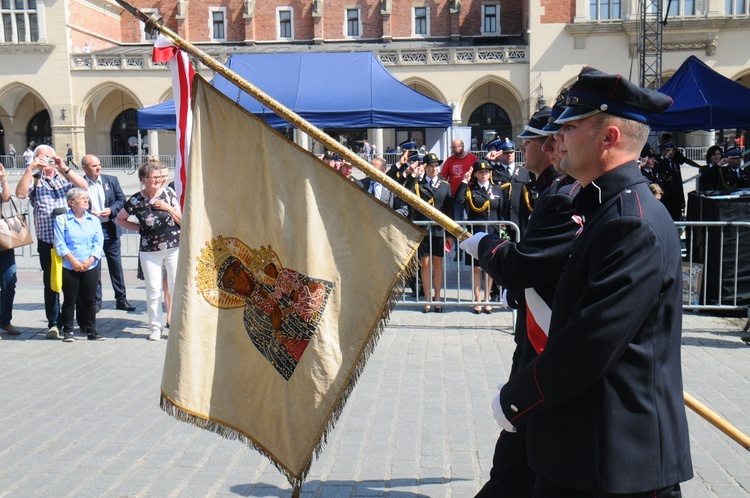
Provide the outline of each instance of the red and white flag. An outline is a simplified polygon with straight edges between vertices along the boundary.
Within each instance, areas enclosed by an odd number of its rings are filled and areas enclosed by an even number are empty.
[[[179,199],[181,208],[184,204],[184,188],[186,181],[186,166],[188,162],[193,119],[192,114],[192,82],[195,72],[186,53],[174,45],[170,39],[160,34],[154,44],[152,58],[155,63],[170,62],[176,118],[177,157],[175,167],[175,189]]]

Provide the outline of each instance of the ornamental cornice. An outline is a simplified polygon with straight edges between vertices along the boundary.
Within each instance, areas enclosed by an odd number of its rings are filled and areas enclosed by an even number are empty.
[[[32,54],[50,54],[55,49],[55,45],[47,44],[31,43],[25,44],[0,43],[0,54],[5,55]]]

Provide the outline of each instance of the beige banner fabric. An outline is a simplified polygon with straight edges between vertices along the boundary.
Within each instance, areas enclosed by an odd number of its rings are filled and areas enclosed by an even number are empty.
[[[196,76],[193,133],[174,304],[162,383],[162,407],[173,416],[231,438],[238,438],[267,455],[295,487],[300,487],[311,465],[313,455],[321,449],[365,363],[400,290],[403,275],[424,233],[308,152],[294,144]]]

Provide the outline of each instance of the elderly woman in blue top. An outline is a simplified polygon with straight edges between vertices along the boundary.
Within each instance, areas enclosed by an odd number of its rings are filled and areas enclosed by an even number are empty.
[[[94,270],[99,263],[103,249],[103,234],[100,220],[89,212],[89,193],[84,189],[76,187],[66,193],[66,200],[69,207],[67,212],[56,217],[54,229],[56,251],[63,261],[63,275],[62,288],[64,296],[62,307],[63,335],[63,342],[74,342],[73,321],[77,298],[82,297],[79,312],[79,321],[82,331],[86,333],[89,340],[104,340],[96,331],[96,291],[98,283],[98,272]]]

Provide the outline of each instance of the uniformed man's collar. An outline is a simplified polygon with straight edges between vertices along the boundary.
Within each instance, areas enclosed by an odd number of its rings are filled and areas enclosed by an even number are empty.
[[[555,169],[551,164],[542,172],[536,180],[535,184],[536,190],[540,192],[545,188],[552,184],[555,179],[556,178],[563,175]]]
[[[582,189],[576,197],[574,201],[574,208],[576,213],[584,213],[596,208],[605,203],[614,196],[618,195],[621,191],[638,183],[647,183],[646,178],[641,174],[636,161],[631,161],[608,172],[602,175]]]

